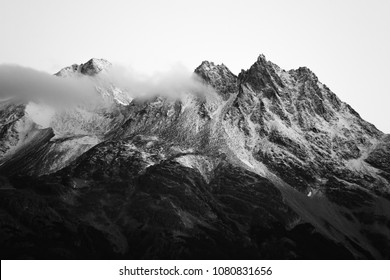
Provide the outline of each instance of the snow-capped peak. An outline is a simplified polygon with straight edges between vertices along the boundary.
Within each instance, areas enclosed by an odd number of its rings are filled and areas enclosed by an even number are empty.
[[[85,75],[91,75],[89,76],[95,75],[102,71],[107,69],[107,68],[111,67],[112,64],[108,61],[104,59],[91,58],[88,62],[87,62],[81,65],[80,68],[80,72]]]
[[[72,76],[76,74],[81,74],[90,76],[94,76],[102,71],[107,69],[113,65],[108,61],[104,59],[102,59],[92,58],[85,63],[79,64],[74,64],[70,66],[66,67],[62,69],[54,75],[61,77],[65,77]]]

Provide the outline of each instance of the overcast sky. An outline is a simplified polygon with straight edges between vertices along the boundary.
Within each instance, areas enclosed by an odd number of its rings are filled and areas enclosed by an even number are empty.
[[[65,66],[84,62],[93,57],[102,58],[131,67],[145,73],[169,69],[174,65],[181,64],[192,70],[205,60],[226,64],[235,74],[253,64],[260,53],[286,70],[306,66],[315,72],[321,81],[327,85],[343,100],[353,107],[366,119],[385,132],[390,133],[390,94],[388,85],[390,78],[390,0],[349,1],[310,1],[244,0],[228,1],[198,0],[194,1],[152,0],[112,0],[108,1],[92,0],[0,0],[0,63],[13,63],[52,73]]]

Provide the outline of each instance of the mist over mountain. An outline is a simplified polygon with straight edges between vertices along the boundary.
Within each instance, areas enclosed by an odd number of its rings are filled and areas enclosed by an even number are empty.
[[[223,64],[204,61],[191,73],[181,68],[151,76],[143,76],[112,64],[104,59],[95,59],[63,68],[53,76],[14,66],[0,66],[0,229],[0,243],[2,258],[123,259],[388,259],[390,255],[390,137],[365,120],[350,106],[341,100],[307,67],[286,71],[260,55],[250,68],[235,75]]]
[[[57,104],[69,105],[69,103],[81,102],[85,99],[93,97],[94,85],[88,81],[90,80],[80,76],[79,79],[58,79],[54,76],[37,70],[16,65],[0,65],[0,100],[10,99],[14,99],[15,102],[42,102],[48,104]]]

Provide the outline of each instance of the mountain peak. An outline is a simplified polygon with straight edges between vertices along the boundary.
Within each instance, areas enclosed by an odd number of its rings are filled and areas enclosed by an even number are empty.
[[[206,83],[214,87],[220,95],[222,95],[224,99],[227,99],[231,94],[237,90],[237,77],[223,64],[217,65],[212,62],[207,61],[203,61],[200,66],[197,67],[194,72]]]
[[[210,62],[206,60],[204,61],[202,61],[201,65],[196,68],[199,69],[209,69],[216,66],[215,65],[213,62]]]
[[[264,54],[259,54],[258,58],[257,59],[258,62],[266,62],[267,60]]]
[[[212,62],[206,60],[202,62],[200,66],[199,66],[195,69],[195,73],[199,74],[200,73],[205,72],[222,70],[224,72],[228,72],[232,73],[230,71],[223,63],[219,65],[220,64],[214,64],[216,63]]]
[[[245,70],[240,73],[238,78],[240,82],[249,84],[255,91],[260,91],[268,87],[272,88],[274,92],[270,95],[275,95],[277,91],[277,87],[285,87],[281,79],[277,73],[276,74],[276,69],[279,69],[279,67],[271,62],[266,60],[264,54],[260,54],[258,57],[256,62],[251,66],[249,70]]]
[[[112,65],[108,60],[102,59],[92,58],[85,63],[79,64],[73,64],[60,70],[60,71],[55,74],[57,76],[64,77],[73,75],[77,73],[82,73],[80,74],[92,76],[95,75],[108,68]]]
[[[80,64],[81,68],[80,71],[82,74],[89,75],[94,75],[106,69],[112,65],[110,62],[104,59],[102,59],[92,58],[92,59],[81,65]]]

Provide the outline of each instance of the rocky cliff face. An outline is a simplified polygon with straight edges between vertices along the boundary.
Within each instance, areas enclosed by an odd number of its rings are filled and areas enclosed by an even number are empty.
[[[250,68],[236,76],[225,66],[205,61],[195,70],[196,79],[211,89],[202,94],[190,92],[179,97],[157,96],[133,100],[114,85],[100,84],[99,74],[110,65],[107,61],[93,59],[84,64],[64,68],[55,75],[65,78],[71,75],[86,75],[96,80],[98,93],[116,102],[103,110],[91,112],[95,118],[86,119],[82,134],[75,130],[59,133],[68,121],[63,121],[44,129],[35,127],[32,120],[27,121],[23,105],[1,104],[1,165],[3,201],[0,205],[3,233],[0,240],[4,257],[67,258],[253,258],[299,259],[324,258],[388,258],[390,254],[390,169],[389,138],[363,119],[347,104],[343,102],[307,68],[285,71],[261,55]],[[29,123],[29,137],[21,137],[19,123]],[[46,230],[45,236],[35,224],[36,218]],[[64,120],[73,119],[66,115],[61,115]],[[23,212],[26,206],[30,213]]]
[[[279,177],[292,186],[307,193],[314,189],[319,189],[330,176],[355,178],[364,177],[371,178],[359,181],[367,188],[377,188],[386,189],[384,180],[377,172],[373,172],[364,162],[368,150],[379,142],[382,135],[374,126],[366,122],[348,105],[340,101],[335,94],[319,81],[317,77],[307,68],[301,68],[287,72],[260,56],[257,61],[248,71],[242,72],[239,76],[239,88],[231,108],[224,118],[231,126],[227,129],[232,129],[245,140],[245,144],[242,148],[249,153],[248,157],[263,163]]]

